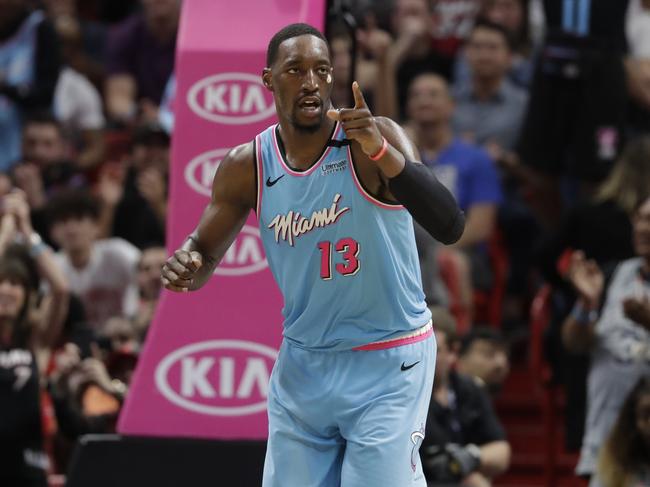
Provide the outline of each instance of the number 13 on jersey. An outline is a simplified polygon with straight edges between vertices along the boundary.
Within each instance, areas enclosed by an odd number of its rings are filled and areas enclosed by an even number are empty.
[[[343,261],[335,264],[335,268],[337,272],[344,276],[351,276],[356,274],[360,268],[360,262],[358,258],[360,250],[360,246],[357,241],[349,237],[346,237],[341,239],[333,246],[331,241],[325,241],[318,243],[318,247],[321,253],[320,268],[320,277],[324,280],[328,280],[332,279],[332,270],[333,248],[337,254],[341,254]]]

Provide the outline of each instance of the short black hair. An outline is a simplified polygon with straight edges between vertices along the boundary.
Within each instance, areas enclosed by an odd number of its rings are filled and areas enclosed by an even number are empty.
[[[70,219],[81,219],[85,217],[89,217],[96,221],[100,218],[100,202],[94,195],[87,190],[79,189],[73,189],[71,190],[63,190],[52,198],[47,212],[50,225]]]
[[[266,66],[269,67],[275,62],[280,44],[288,39],[304,35],[312,35],[323,40],[327,45],[327,40],[323,34],[317,28],[305,23],[295,23],[286,26],[276,33],[270,40],[267,48],[266,61]]]
[[[504,339],[500,332],[492,328],[484,326],[473,327],[466,335],[464,335],[460,341],[459,355],[462,356],[468,352],[471,347],[475,342],[480,340],[487,341],[498,347],[506,348],[506,344]]]
[[[503,26],[491,21],[484,18],[480,18],[474,25],[471,31],[472,34],[478,29],[482,28],[494,31],[499,33],[504,38],[506,45],[510,51],[514,51],[516,48],[516,43],[514,38],[511,32]]]

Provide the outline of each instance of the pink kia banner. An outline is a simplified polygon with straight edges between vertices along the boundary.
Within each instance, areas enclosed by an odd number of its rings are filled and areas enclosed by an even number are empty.
[[[197,292],[178,295],[164,290],[117,427],[121,434],[175,437],[261,439],[267,436],[266,401],[269,377],[281,340],[281,296],[268,267],[253,212],[209,284]],[[213,176],[221,160],[230,148],[253,139],[256,134],[275,121],[273,98],[260,81],[267,44],[274,33],[289,23],[304,22],[323,28],[325,11],[324,0],[184,0],[175,70],[177,87],[174,106],[175,120],[172,148],[170,215],[168,222],[168,252],[173,252],[193,229],[209,199]]]

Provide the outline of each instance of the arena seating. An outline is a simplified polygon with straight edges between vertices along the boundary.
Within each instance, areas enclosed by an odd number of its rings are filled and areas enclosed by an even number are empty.
[[[497,410],[500,418],[504,424],[513,452],[511,467],[508,473],[497,479],[494,485],[500,487],[583,487],[588,484],[572,474],[577,460],[577,455],[566,451],[562,431],[564,408],[564,395],[561,387],[550,382],[550,369],[543,356],[543,336],[549,322],[551,287],[546,285],[539,289],[531,305],[529,347],[528,361],[523,363],[513,363],[513,369],[497,401]]]

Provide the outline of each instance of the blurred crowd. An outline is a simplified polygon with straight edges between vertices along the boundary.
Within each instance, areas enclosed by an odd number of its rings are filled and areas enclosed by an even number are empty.
[[[465,235],[453,246],[440,246],[416,227],[424,290],[435,318],[438,353],[435,385],[421,454],[429,485],[484,486],[509,467],[511,450],[493,404],[528,341],[531,302],[545,289],[549,319],[544,354],[569,400],[566,428],[567,447],[581,452],[575,473],[602,487],[650,486],[650,0],[360,0],[346,3],[357,28],[335,14],[328,23],[335,79],[333,99],[336,106],[352,106],[351,80],[357,79],[375,115],[397,119],[417,144],[423,160],[456,197],[467,218]],[[76,439],[83,434],[112,432],[160,293],[159,271],[166,258],[165,238],[172,115],[167,104],[174,91],[173,69],[181,0],[0,0],[0,456],[14,466],[0,472],[0,485],[44,486],[48,474],[65,473]]]

